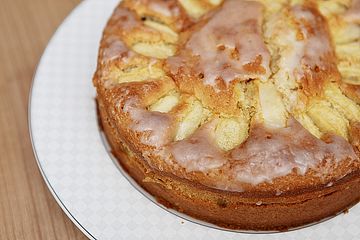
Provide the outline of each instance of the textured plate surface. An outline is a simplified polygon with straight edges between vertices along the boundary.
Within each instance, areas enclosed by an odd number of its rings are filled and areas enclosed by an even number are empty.
[[[80,4],[64,22],[51,40],[42,58],[35,76],[29,105],[31,134],[34,148],[38,163],[45,180],[58,203],[77,226],[91,239],[208,239],[300,239],[360,239],[360,206],[353,207],[348,214],[342,214],[325,222],[309,227],[285,233],[267,234],[248,234],[219,230],[188,221],[172,214],[155,204],[133,187],[110,157],[102,141],[97,122],[95,100],[95,90],[92,86],[91,79],[96,66],[97,53],[102,31],[118,0],[88,0]]]

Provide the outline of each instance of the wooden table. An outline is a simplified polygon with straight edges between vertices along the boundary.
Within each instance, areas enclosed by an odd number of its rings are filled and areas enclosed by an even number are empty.
[[[27,117],[27,106],[30,84],[39,59],[47,43],[59,24],[81,0],[1,0],[0,9],[0,239],[17,239],[87,239],[66,216],[56,202],[47,188],[38,169],[32,150],[28,132]]]

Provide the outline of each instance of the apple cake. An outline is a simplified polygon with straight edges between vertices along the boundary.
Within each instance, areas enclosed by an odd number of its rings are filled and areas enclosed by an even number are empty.
[[[97,69],[93,79],[97,92],[97,101],[101,124],[115,155],[123,167],[139,184],[162,204],[201,220],[226,228],[259,231],[282,231],[316,222],[345,211],[360,200],[360,0],[255,0],[123,0],[116,8],[105,28],[99,50]]]

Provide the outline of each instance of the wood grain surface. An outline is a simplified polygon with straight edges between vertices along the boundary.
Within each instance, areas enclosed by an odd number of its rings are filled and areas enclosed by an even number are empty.
[[[87,239],[65,215],[54,199],[44,183],[35,161],[28,133],[27,116],[27,106],[29,91],[33,75],[41,55],[47,43],[59,24],[81,0],[1,0],[0,9],[0,239]]]

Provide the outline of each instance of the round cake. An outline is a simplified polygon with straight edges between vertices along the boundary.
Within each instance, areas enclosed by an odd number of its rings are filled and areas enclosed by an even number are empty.
[[[162,204],[196,218],[226,228],[259,231],[282,231],[319,221],[345,211],[359,201],[360,197],[360,0],[256,0],[123,0],[115,10],[104,30],[100,46],[97,69],[93,79],[96,88],[99,114],[103,129],[115,155],[123,167],[139,184]]]

